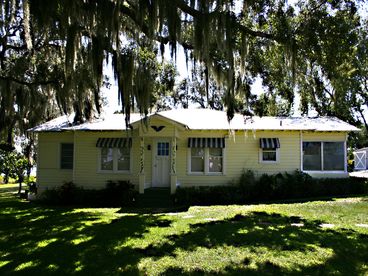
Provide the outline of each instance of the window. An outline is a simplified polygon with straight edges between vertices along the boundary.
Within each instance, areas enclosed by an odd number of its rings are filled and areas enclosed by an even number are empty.
[[[214,137],[207,138],[188,138],[188,169],[189,173],[206,174],[221,174],[224,172],[223,155],[224,152],[223,149],[225,146],[225,138],[212,138]]]
[[[345,142],[303,142],[303,170],[308,171],[345,171]]]
[[[99,170],[103,172],[129,172],[131,167],[131,160],[130,151],[132,143],[132,138],[98,138],[96,143],[96,147],[100,148],[99,163]]]
[[[277,150],[276,148],[273,148],[269,149],[264,149],[262,150],[261,159],[262,162],[277,162]]]
[[[313,171],[316,170],[322,170],[321,155],[321,142],[303,142],[303,170]]]
[[[63,169],[73,169],[73,154],[74,148],[73,143],[62,143],[61,145],[60,164],[60,168]]]
[[[130,148],[118,148],[117,151],[117,163],[118,171],[130,171]]]
[[[278,138],[260,138],[260,152],[259,156],[261,164],[262,163],[277,163],[279,160],[279,154],[280,142]]]
[[[204,172],[204,161],[205,159],[204,148],[191,148],[191,172]]]
[[[223,148],[190,148],[190,172],[193,173],[215,173],[213,174],[219,173],[223,173]]]
[[[100,151],[100,171],[121,172],[126,172],[130,171],[130,148],[101,148]]]
[[[222,157],[223,153],[222,148],[210,148],[208,149],[209,155],[208,161],[209,163],[209,172],[215,172],[219,173],[223,171],[222,169],[223,159]]]
[[[157,155],[160,156],[169,156],[169,142],[158,142],[157,147]]]
[[[114,166],[113,165],[114,153],[112,148],[101,148],[101,170],[110,170],[112,171]]]

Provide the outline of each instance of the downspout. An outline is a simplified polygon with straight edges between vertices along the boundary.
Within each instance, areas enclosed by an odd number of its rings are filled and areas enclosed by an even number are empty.
[[[347,162],[347,157],[348,159],[347,152],[347,144],[348,134],[347,132],[345,136],[344,147],[344,172],[347,173],[348,173],[347,166],[348,165]]]
[[[303,134],[301,129],[300,131],[300,170],[302,173],[303,169]]]
[[[75,129],[73,129],[73,170],[72,177],[72,181],[75,185],[75,174],[76,158],[76,140]]]

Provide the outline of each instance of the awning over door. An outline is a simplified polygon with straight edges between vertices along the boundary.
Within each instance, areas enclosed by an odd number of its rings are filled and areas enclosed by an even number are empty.
[[[225,139],[223,138],[205,138],[202,137],[198,138],[188,138],[188,147],[191,148],[225,148]]]
[[[132,139],[130,138],[98,138],[96,145],[96,147],[103,148],[120,148],[131,147],[132,143]]]
[[[280,148],[280,143],[278,138],[260,138],[260,148],[265,149],[271,149]]]

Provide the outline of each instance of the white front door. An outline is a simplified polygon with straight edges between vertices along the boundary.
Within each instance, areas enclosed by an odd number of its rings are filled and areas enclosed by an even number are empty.
[[[366,152],[364,151],[360,151],[362,152],[358,152],[354,153],[354,158],[355,170],[365,170],[366,168]]]
[[[170,185],[170,144],[171,143],[166,140],[157,140],[155,144],[154,152],[153,157],[153,173],[152,186],[155,187],[169,187]]]

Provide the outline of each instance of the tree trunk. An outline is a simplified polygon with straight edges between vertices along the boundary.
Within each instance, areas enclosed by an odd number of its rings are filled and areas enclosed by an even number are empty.
[[[24,176],[22,175],[18,175],[18,184],[19,182],[18,194],[21,194],[22,188],[22,183],[24,179]]]

